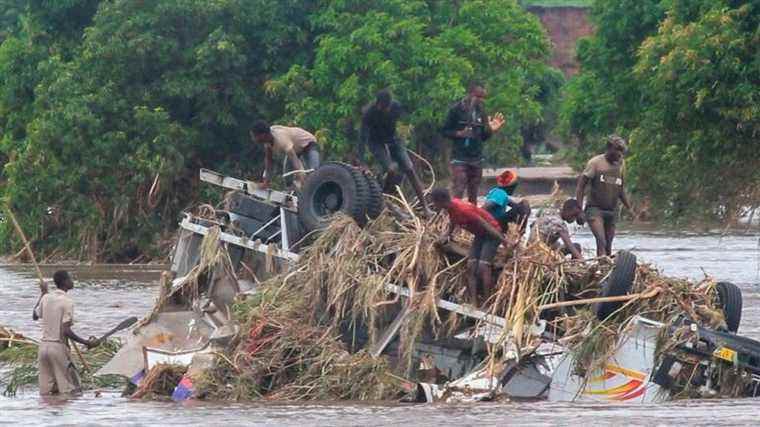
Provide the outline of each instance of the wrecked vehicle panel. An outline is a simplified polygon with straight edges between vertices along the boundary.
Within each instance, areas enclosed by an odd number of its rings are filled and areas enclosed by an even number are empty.
[[[615,352],[607,361],[603,368],[587,373],[578,373],[573,355],[568,351],[563,357],[553,376],[552,383],[548,398],[552,401],[591,401],[651,403],[665,400],[665,395],[657,384],[650,381],[656,362],[657,337],[665,325],[638,317],[632,320],[621,339],[617,344]]]

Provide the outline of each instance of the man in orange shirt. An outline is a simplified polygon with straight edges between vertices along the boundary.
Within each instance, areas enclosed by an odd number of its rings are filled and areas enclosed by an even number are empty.
[[[488,212],[483,209],[457,198],[452,198],[449,190],[442,188],[434,188],[431,194],[433,203],[437,210],[444,210],[448,212],[450,221],[448,231],[438,240],[442,244],[449,241],[453,232],[458,226],[475,235],[468,258],[468,292],[470,301],[477,307],[480,303],[478,295],[482,293],[487,299],[492,293],[493,284],[492,269],[492,262],[500,243],[510,244],[499,230],[499,224]],[[482,292],[478,292],[479,284],[482,285]]]

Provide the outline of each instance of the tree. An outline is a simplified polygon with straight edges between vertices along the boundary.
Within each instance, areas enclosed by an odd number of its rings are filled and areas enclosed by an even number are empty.
[[[760,130],[760,1],[733,1],[725,0],[704,2],[674,2],[657,34],[642,43],[635,71],[649,102],[634,132],[635,150],[631,163],[639,187],[675,215],[686,215],[693,206],[705,207],[696,212],[731,220],[745,208],[760,206],[760,155],[757,148]]]
[[[262,83],[271,76],[282,72],[300,56],[299,46],[306,44],[302,14],[309,2],[288,1],[280,2],[232,0],[209,2],[203,0],[139,2],[124,0],[102,2],[70,60],[66,54],[46,57],[35,64],[41,78],[34,86],[32,113],[24,119],[19,141],[9,151],[4,195],[14,204],[29,229],[53,247],[80,250],[74,254],[94,259],[127,259],[152,247],[158,232],[176,225],[177,215],[197,194],[193,184],[199,166],[244,170],[248,174],[257,161],[249,149],[248,126],[255,115],[280,108],[273,102],[263,103]],[[157,176],[160,192],[148,197]],[[33,79],[10,73],[28,85]]]
[[[637,196],[651,200],[656,209],[673,219],[692,217],[732,220],[746,208],[760,205],[757,143],[758,139],[760,63],[758,31],[760,11],[760,2],[735,0],[659,1],[635,1],[596,1],[593,12],[598,34],[578,45],[583,71],[567,86],[561,114],[563,126],[567,135],[581,141],[578,158],[587,158],[589,151],[598,149],[599,137],[614,131],[630,136],[629,177]]]
[[[547,73],[548,42],[537,19],[520,8],[511,0],[475,0],[462,2],[406,0],[325,2],[313,18],[317,39],[314,60],[305,65],[294,65],[287,74],[268,83],[270,94],[285,97],[288,121],[317,131],[329,153],[343,155],[353,150],[361,107],[373,98],[375,91],[390,87],[409,112],[407,121],[418,144],[435,144],[439,127],[449,105],[464,94],[468,81],[484,80],[492,95],[488,105],[492,111],[501,110],[507,115],[509,125],[501,141],[489,144],[490,160],[496,160],[507,139],[513,155],[520,143],[521,123],[541,117],[541,106],[536,98],[540,89],[529,76]]]
[[[577,49],[581,72],[571,80],[565,88],[560,113],[560,126],[562,132],[578,149],[574,157],[579,163],[601,148],[603,137],[615,131],[626,134],[634,127],[646,102],[642,97],[638,82],[633,73],[633,68],[636,63],[636,53],[643,40],[656,32],[659,24],[665,16],[665,0],[621,0],[609,1],[599,0],[594,2],[590,16],[595,28],[594,36],[579,40]]]

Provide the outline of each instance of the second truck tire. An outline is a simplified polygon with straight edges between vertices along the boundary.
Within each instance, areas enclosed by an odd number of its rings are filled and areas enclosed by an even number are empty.
[[[634,283],[636,267],[636,256],[627,251],[620,251],[616,254],[614,267],[607,279],[603,284],[600,294],[601,297],[623,296],[629,293]],[[596,309],[596,315],[599,320],[605,320],[616,311],[623,306],[624,302],[606,302],[597,304]]]

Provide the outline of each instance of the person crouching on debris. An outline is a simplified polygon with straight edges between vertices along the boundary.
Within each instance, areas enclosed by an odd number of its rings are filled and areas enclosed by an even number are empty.
[[[297,171],[295,181],[296,187],[300,189],[305,179],[305,171],[318,169],[320,164],[320,155],[317,145],[316,137],[306,130],[296,127],[289,127],[277,125],[270,126],[267,122],[260,120],[254,123],[253,128],[249,133],[254,142],[265,145],[265,168],[262,183],[267,188],[271,182],[272,172],[273,152],[277,151],[282,153],[287,157],[289,166],[288,171],[292,172]]]
[[[450,240],[453,232],[458,226],[473,234],[474,238],[468,258],[468,289],[469,299],[474,306],[479,306],[479,294],[487,298],[491,295],[493,289],[492,262],[500,243],[510,244],[499,230],[499,223],[485,210],[460,199],[451,197],[449,190],[444,188],[434,188],[431,194],[433,203],[437,210],[447,210],[449,217],[449,224],[447,232],[439,238],[439,244],[444,244]],[[478,292],[478,284],[482,285],[482,292]]]
[[[625,169],[624,155],[627,148],[627,143],[622,137],[615,135],[608,136],[606,152],[590,159],[578,180],[576,191],[576,198],[579,204],[583,206],[584,196],[589,182],[590,186],[589,195],[585,210],[585,217],[596,240],[597,256],[612,256],[612,244],[616,229],[616,220],[619,200],[629,211],[633,211],[625,190],[625,183],[624,179]]]
[[[53,277],[57,289],[43,293],[38,306],[34,313],[34,320],[41,319],[42,337],[40,341],[38,352],[39,378],[40,395],[48,395],[56,393],[65,394],[75,394],[81,391],[79,378],[70,357],[69,340],[82,344],[90,348],[97,347],[101,343],[96,339],[84,339],[75,334],[71,328],[73,321],[73,301],[66,293],[75,286],[67,271],[56,271]]]
[[[517,224],[521,235],[527,227],[527,223],[531,210],[529,203],[525,200],[517,202],[512,196],[517,185],[517,173],[508,169],[497,177],[497,186],[493,188],[487,193],[485,201],[482,207],[492,215],[499,223],[503,232],[507,232],[510,223]]]
[[[397,135],[396,126],[404,111],[402,105],[397,101],[393,99],[390,91],[386,89],[377,92],[375,101],[364,107],[362,111],[361,133],[357,150],[356,160],[363,165],[365,161],[366,146],[384,173],[383,192],[390,194],[396,192],[396,187],[402,183],[404,175],[408,178],[423,209],[424,213],[428,216],[432,216],[424,196],[423,185],[415,170],[404,143]]]
[[[569,199],[565,201],[559,214],[548,214],[540,215],[532,225],[530,241],[540,240],[555,250],[561,250],[564,255],[571,254],[573,259],[583,259],[580,245],[572,242],[568,228],[565,223],[573,223],[583,219],[583,212],[580,205],[576,199]],[[560,248],[560,239],[564,246]]]

